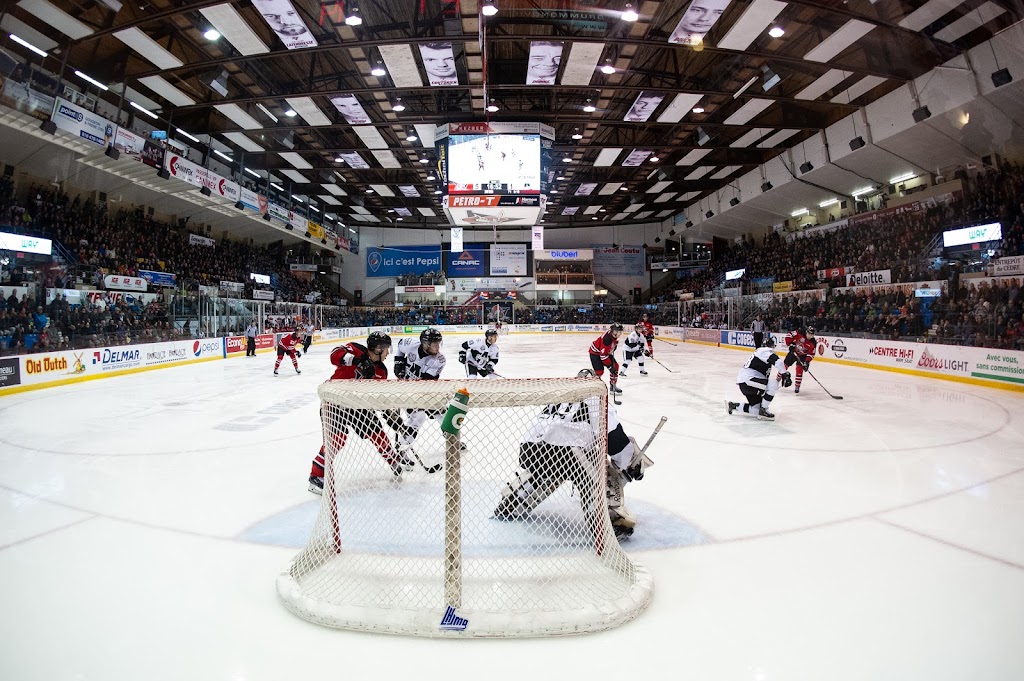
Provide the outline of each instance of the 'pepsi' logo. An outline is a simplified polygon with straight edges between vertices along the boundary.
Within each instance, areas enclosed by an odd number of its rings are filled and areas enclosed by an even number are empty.
[[[382,263],[382,256],[378,252],[374,252],[369,255],[368,260],[368,265],[373,272],[377,272]]]

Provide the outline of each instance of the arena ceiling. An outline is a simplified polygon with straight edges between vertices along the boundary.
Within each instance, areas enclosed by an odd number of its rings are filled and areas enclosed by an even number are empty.
[[[433,127],[442,123],[472,121],[539,121],[555,128],[554,189],[544,223],[548,228],[663,221],[858,109],[983,41],[1021,18],[1021,8],[1005,0],[754,0],[594,1],[493,0],[498,13],[485,17],[482,1],[370,0],[319,3],[312,0],[195,0],[19,0],[5,15],[4,27],[18,26],[49,50],[46,68],[118,106],[120,86],[103,93],[71,74],[77,69],[105,84],[127,83],[129,97],[158,114],[158,126],[185,130],[206,144],[187,143],[201,151],[210,146],[231,157],[239,177],[264,187],[268,176],[347,223],[436,228],[445,225],[434,165]],[[369,121],[350,124],[338,97],[357,100]],[[454,74],[427,73],[426,56],[454,66]],[[451,59],[436,57],[437,43],[451,43]],[[536,47],[534,71],[530,69],[532,42],[562,43]],[[642,92],[647,107],[635,106]]]

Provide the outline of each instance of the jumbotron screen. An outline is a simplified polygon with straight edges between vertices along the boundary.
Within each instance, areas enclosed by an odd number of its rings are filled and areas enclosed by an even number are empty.
[[[539,194],[541,182],[541,149],[540,134],[493,134],[489,135],[452,135],[448,137],[447,181],[449,194]]]

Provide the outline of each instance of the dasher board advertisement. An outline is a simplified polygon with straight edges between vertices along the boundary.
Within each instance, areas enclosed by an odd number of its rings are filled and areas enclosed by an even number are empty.
[[[85,140],[104,147],[114,143],[116,126],[106,119],[90,111],[61,98],[57,98],[52,119],[57,127]]]

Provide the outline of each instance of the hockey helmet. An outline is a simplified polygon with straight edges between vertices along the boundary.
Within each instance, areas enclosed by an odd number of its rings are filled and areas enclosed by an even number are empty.
[[[762,343],[763,347],[775,348],[777,343],[776,338],[769,332],[765,337]]]
[[[638,323],[639,324],[636,324],[634,329],[638,335],[643,335],[643,329],[644,331],[642,324]]]
[[[442,340],[442,336],[441,332],[434,328],[429,328],[422,331],[420,335],[420,342],[423,344],[427,344],[436,342],[440,343]]]
[[[815,336],[815,328],[812,326],[808,326],[806,329],[806,336],[811,337]]]
[[[375,352],[382,348],[386,347],[390,350],[392,346],[392,338],[387,334],[379,331],[375,331],[370,333],[367,339],[367,349],[372,352]]]
[[[583,369],[578,372],[577,378],[592,378],[597,376],[592,369]]]
[[[623,331],[624,326],[620,323],[616,322],[610,325],[609,330],[612,331]]]

